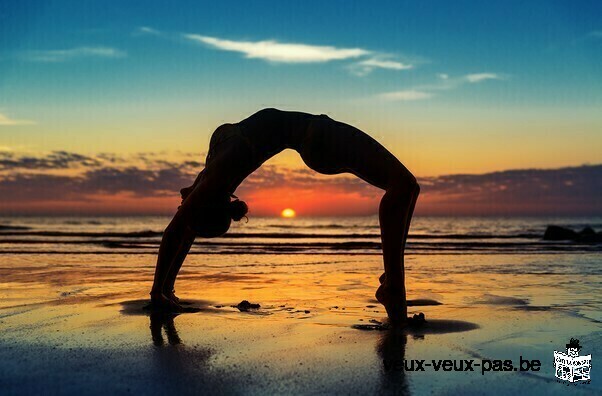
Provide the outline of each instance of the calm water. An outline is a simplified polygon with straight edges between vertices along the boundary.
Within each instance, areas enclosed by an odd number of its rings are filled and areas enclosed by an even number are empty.
[[[542,237],[547,226],[552,224],[569,227],[578,231],[589,225],[598,231],[602,230],[602,218],[482,218],[418,217],[413,222],[408,244],[408,254],[488,254],[593,253],[602,251],[602,244],[580,244],[572,242],[555,242],[543,241]],[[96,217],[92,218],[46,217],[0,217],[0,253],[39,253],[112,254],[121,253],[156,254],[162,231],[169,221],[169,217]],[[209,240],[197,240],[191,254],[380,254],[380,238],[377,216],[370,217],[281,219],[277,218],[253,218],[247,223],[234,223],[229,233],[223,237]]]

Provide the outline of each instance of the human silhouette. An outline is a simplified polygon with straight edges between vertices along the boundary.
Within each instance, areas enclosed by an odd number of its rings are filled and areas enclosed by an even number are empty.
[[[379,218],[383,253],[384,273],[380,278],[380,284],[375,296],[385,307],[390,319],[396,322],[406,322],[407,312],[404,267],[404,251],[412,214],[419,194],[419,186],[416,179],[396,157],[375,140],[355,127],[334,120],[325,115],[316,115],[270,108],[264,109],[237,123],[221,125],[212,135],[204,168],[191,186],[181,190],[182,204],[165,230],[160,247],[151,296],[154,305],[176,311],[181,309],[174,291],[175,279],[196,236],[208,238],[221,236],[227,232],[232,220],[239,221],[248,213],[248,205],[233,195],[240,183],[267,160],[287,148],[296,149],[307,166],[318,173],[329,174],[351,173],[372,185],[385,191],[379,206]]]

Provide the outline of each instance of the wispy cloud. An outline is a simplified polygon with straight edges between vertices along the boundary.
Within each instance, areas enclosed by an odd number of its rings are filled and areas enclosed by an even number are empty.
[[[107,47],[86,47],[80,47],[68,49],[46,50],[34,50],[21,53],[20,58],[27,61],[38,62],[62,62],[85,58],[121,58],[127,56],[126,52],[115,48]]]
[[[31,125],[35,124],[35,122],[30,120],[24,120],[12,119],[7,116],[7,115],[0,113],[0,126],[6,126],[27,125]]]
[[[242,53],[246,58],[255,59],[261,59],[266,61],[284,63],[313,63],[356,58],[367,55],[371,52],[360,48],[339,48],[331,46],[322,46],[294,43],[281,43],[275,40],[253,41],[239,41],[229,40],[195,34],[185,34],[184,37],[195,42],[199,42],[220,50]]]
[[[248,40],[236,40],[199,34],[193,34],[183,33],[179,34],[164,32],[148,26],[140,26],[132,33],[136,36],[157,36],[174,40],[183,38],[188,41],[201,44],[214,49],[242,54],[246,59],[259,59],[267,62],[292,64],[315,63],[323,63],[335,61],[357,61],[346,66],[353,75],[364,76],[376,69],[384,69],[396,71],[411,69],[415,67],[415,61],[410,62],[406,58],[402,61],[396,58],[394,54],[384,53],[362,48],[349,48],[330,45],[318,45],[296,42],[281,42],[275,39],[254,41]],[[416,56],[415,60],[420,60]]]
[[[379,97],[385,100],[392,101],[413,101],[427,99],[431,98],[433,95],[432,93],[421,91],[410,89],[412,90],[405,90],[389,92],[380,94]]]
[[[447,90],[454,89],[466,84],[473,84],[485,82],[489,80],[503,80],[507,78],[503,75],[498,73],[488,72],[481,72],[479,73],[473,73],[460,76],[451,76],[445,73],[441,73],[437,74],[437,80],[434,84],[420,86],[419,88],[426,90]]]
[[[427,99],[434,97],[436,92],[450,90],[458,88],[466,84],[475,84],[484,82],[490,80],[503,80],[505,77],[497,73],[485,72],[469,74],[457,77],[452,77],[445,73],[441,73],[437,74],[437,81],[432,84],[416,86],[408,89],[383,93],[376,95],[381,99],[392,101],[407,101]]]
[[[157,36],[162,34],[161,31],[158,30],[147,26],[140,26],[142,27],[138,27],[135,32],[137,34],[150,35]]]
[[[357,75],[362,76],[366,75],[370,73],[375,69],[385,69],[398,71],[403,70],[408,70],[414,68],[414,64],[406,63],[382,57],[373,57],[371,58],[365,59],[355,63],[350,66],[351,72]]]
[[[465,76],[465,79],[470,83],[476,83],[488,80],[498,80],[503,78],[499,75],[495,73],[476,73],[474,74],[469,74]]]

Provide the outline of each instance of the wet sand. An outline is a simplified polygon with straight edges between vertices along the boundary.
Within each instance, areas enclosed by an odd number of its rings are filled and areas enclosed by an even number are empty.
[[[279,394],[482,394],[495,390],[501,393],[566,394],[568,387],[555,381],[553,366],[553,350],[562,350],[572,336],[580,339],[584,354],[593,354],[592,384],[569,387],[571,393],[601,392],[602,371],[596,361],[602,354],[602,333],[599,290],[601,275],[543,274],[528,270],[492,271],[487,268],[542,268],[544,264],[559,259],[558,255],[523,256],[517,255],[455,255],[409,256],[408,261],[408,297],[414,301],[409,313],[425,312],[427,323],[424,327],[396,329],[388,327],[384,310],[373,298],[382,271],[379,256],[325,256],[197,255],[190,257],[177,284],[178,293],[192,312],[175,315],[145,310],[155,257],[148,255],[103,255],[3,255],[0,270],[0,387],[2,395],[23,394]],[[511,359],[517,363],[520,356],[541,361],[540,372],[437,372],[433,369],[411,372],[396,369],[394,363],[411,359]],[[244,312],[234,307],[244,299],[261,306]],[[595,262],[596,256],[582,258]]]

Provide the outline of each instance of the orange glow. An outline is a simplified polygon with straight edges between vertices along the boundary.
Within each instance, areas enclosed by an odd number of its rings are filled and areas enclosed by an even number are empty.
[[[288,218],[292,218],[296,217],[296,211],[290,208],[287,208],[281,211],[281,217]]]
[[[251,216],[280,216],[282,208],[292,207],[304,216],[336,216],[359,215],[371,215],[377,213],[380,195],[375,188],[376,195],[372,197],[353,192],[348,192],[333,186],[321,186],[320,190],[312,189],[281,187],[267,188],[246,193],[241,192],[240,196],[248,203]]]

